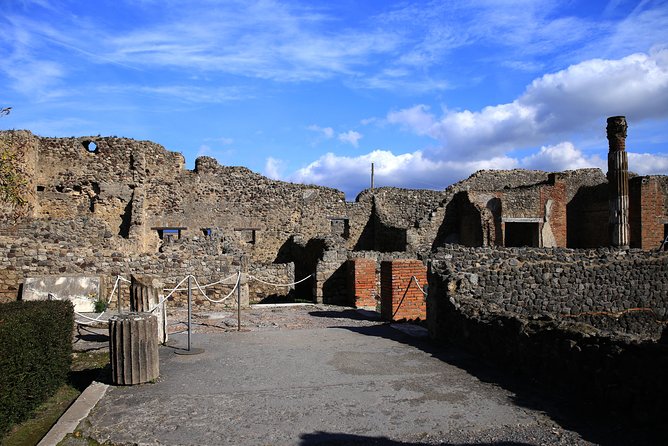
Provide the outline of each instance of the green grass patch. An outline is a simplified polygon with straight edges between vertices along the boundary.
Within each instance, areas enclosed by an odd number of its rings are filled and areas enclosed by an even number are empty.
[[[92,351],[94,352],[73,352],[72,357],[72,365],[66,384],[61,386],[54,395],[41,404],[33,413],[31,418],[13,427],[0,442],[0,446],[31,446],[36,445],[68,408],[93,380],[101,379],[107,371],[109,362],[109,352]]]

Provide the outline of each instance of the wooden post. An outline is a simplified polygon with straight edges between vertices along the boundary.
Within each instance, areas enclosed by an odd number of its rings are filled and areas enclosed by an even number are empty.
[[[163,287],[163,283],[155,277],[138,275],[131,275],[130,296],[130,311],[135,312],[150,312],[160,301]],[[163,344],[167,342],[168,336],[166,327],[167,323],[166,310],[164,302],[160,307],[154,310],[152,314],[156,315],[158,322],[158,341]]]
[[[116,385],[132,385],[144,383],[157,379],[159,375],[158,331],[158,321],[156,316],[146,313],[138,313],[132,312],[113,316],[109,319],[108,326],[110,343],[109,347],[112,378],[112,383]]]

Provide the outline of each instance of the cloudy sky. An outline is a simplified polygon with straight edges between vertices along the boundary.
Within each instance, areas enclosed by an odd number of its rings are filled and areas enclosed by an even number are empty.
[[[11,115],[0,118],[0,128],[28,129],[42,136],[114,135],[156,141],[170,150],[183,152],[191,169],[197,156],[209,155],[226,165],[242,165],[274,178],[330,186],[344,190],[350,199],[369,184],[370,163],[375,162],[376,185],[441,189],[482,168],[562,170],[593,166],[607,170],[605,123],[607,116],[626,115],[629,123],[627,146],[630,169],[641,174],[668,174],[668,3],[664,0],[562,0],[364,1],[188,0],[0,0],[0,106],[12,106]]]

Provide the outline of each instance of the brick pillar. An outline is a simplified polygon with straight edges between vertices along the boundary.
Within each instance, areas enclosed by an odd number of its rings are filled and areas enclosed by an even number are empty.
[[[374,259],[360,258],[348,260],[348,279],[349,299],[353,306],[370,310],[376,310],[376,297],[377,293],[376,284],[376,262]]]
[[[664,233],[663,222],[660,217],[665,215],[663,201],[663,197],[656,179],[649,177],[645,177],[640,180],[640,201],[639,205],[640,223],[640,235],[641,233],[640,247],[645,250],[649,250],[658,249],[664,238]]]
[[[625,142],[627,134],[627,123],[624,115],[607,118],[607,137],[609,141],[608,166],[609,200],[609,228],[611,240],[611,246],[619,248],[629,248],[629,192],[628,169],[628,160],[625,148]]]
[[[415,276],[421,287],[426,291],[427,279],[427,270],[421,261],[410,259],[396,259],[391,261],[382,261],[381,266],[381,315],[383,319],[392,321],[403,320],[426,320],[426,297],[411,277]]]

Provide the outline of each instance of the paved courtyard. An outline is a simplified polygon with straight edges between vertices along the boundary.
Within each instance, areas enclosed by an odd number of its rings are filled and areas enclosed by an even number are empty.
[[[229,444],[234,445],[384,444],[389,445],[438,444],[489,444],[512,445],[564,444],[593,444],[554,421],[553,408],[524,394],[520,396],[495,383],[495,372],[457,350],[434,348],[419,329],[407,334],[390,325],[367,320],[354,311],[338,312],[313,308],[292,311],[314,319],[313,326],[303,325],[298,329],[257,329],[239,332],[197,333],[193,334],[193,346],[205,349],[201,355],[185,356],[174,354],[187,343],[184,334],[171,335],[173,347],[161,347],[161,375],[156,383],[132,387],[111,387],[79,427],[84,434],[102,442],[108,441],[114,444],[209,445]]]

